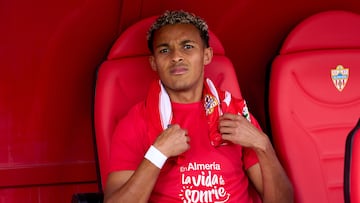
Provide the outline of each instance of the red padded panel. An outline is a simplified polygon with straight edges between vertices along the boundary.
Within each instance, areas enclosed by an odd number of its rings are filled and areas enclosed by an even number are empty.
[[[119,119],[124,116],[131,106],[144,99],[149,86],[152,80],[157,77],[156,72],[152,71],[148,59],[150,53],[147,49],[146,32],[149,27],[155,18],[150,17],[139,22],[128,28],[118,39],[110,51],[108,58],[101,66],[98,73],[95,100],[95,130],[96,134],[102,184],[105,185],[109,152],[109,148],[112,134]],[[205,67],[205,76],[211,78],[221,89],[225,89],[229,91],[236,97],[241,98],[240,90],[234,68],[230,60],[224,54],[224,50],[218,38],[212,33],[210,33],[210,43],[213,47],[215,53],[211,63]]]
[[[282,54],[301,51],[308,50],[343,48],[360,48],[360,39],[356,33],[360,33],[360,15],[354,13],[338,10],[340,11],[329,11],[316,14],[306,19],[296,26],[287,37],[281,49],[280,53]]]
[[[308,43],[307,38],[303,38],[304,46],[309,46],[301,51],[280,54],[273,62],[270,79],[269,106],[272,134],[276,150],[294,186],[296,202],[343,202],[343,165],[345,141],[347,134],[360,116],[360,49],[355,49],[351,46],[348,50],[343,47],[339,49],[334,48],[324,49],[324,47],[314,48],[315,44]],[[349,75],[347,83],[344,89],[340,91],[334,86],[331,76],[331,70],[335,69],[339,64],[349,69]],[[296,27],[289,37],[295,39],[297,30],[301,35],[309,28],[300,23],[300,28]],[[333,12],[333,20],[338,13],[343,21],[343,13]],[[354,38],[360,38],[360,29],[357,33],[353,32]],[[315,20],[321,19],[321,15],[317,14]],[[323,17],[328,18],[329,13],[325,12]],[[323,24],[325,31],[328,24]],[[337,36],[332,38],[339,40]],[[309,25],[313,24],[306,20]]]
[[[108,56],[108,59],[114,59],[124,57],[128,57],[148,55],[150,54],[150,51],[148,50],[146,36],[148,30],[152,24],[155,20],[157,16],[153,16],[142,20],[136,23],[124,31],[114,44]],[[224,49],[221,43],[217,37],[209,30],[210,38],[210,42],[209,40],[210,45],[213,49],[214,55],[224,55]]]

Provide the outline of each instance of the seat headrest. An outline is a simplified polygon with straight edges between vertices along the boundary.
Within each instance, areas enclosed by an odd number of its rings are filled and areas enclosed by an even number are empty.
[[[150,51],[148,50],[146,38],[146,34],[152,23],[156,20],[157,16],[153,16],[140,21],[136,23],[124,31],[114,44],[108,56],[108,60],[111,60],[119,58],[128,57],[141,56],[145,56],[150,55]],[[224,49],[219,40],[211,31],[209,31],[210,41],[209,40],[210,45],[213,49],[214,55],[224,55]]]
[[[334,10],[336,11],[327,11],[316,14],[306,19],[296,26],[290,33],[283,44],[280,53],[284,54],[308,50],[334,49],[351,48],[360,49],[360,15],[346,11]]]

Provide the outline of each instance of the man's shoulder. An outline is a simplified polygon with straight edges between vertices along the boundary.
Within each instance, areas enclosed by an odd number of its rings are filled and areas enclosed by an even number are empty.
[[[131,123],[131,125],[144,123],[143,122],[145,121],[145,102],[143,101],[137,103],[131,107],[129,109],[124,116],[120,118],[120,124],[123,123],[127,124]]]
[[[141,100],[143,101],[141,101],[135,104],[131,107],[130,106],[129,112],[132,111],[143,111],[145,108],[145,101]]]

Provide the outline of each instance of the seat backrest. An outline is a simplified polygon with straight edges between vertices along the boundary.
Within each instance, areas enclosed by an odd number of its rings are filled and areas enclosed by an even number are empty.
[[[344,175],[344,195],[345,203],[353,203],[360,202],[360,117],[356,125],[350,132],[347,137],[346,141],[345,152]]]
[[[276,151],[294,186],[296,202],[319,202],[336,203],[343,202],[343,164],[345,140],[348,132],[355,124],[360,115],[360,15],[344,11],[326,11],[311,16],[300,23],[289,34],[283,44],[280,53],[273,62],[270,76],[269,95],[269,111],[272,136]]]
[[[149,57],[150,53],[147,48],[146,35],[147,30],[154,21],[156,17],[149,17],[133,25],[123,32],[111,49],[106,61],[102,63],[98,71],[95,93],[94,120],[96,138],[101,180],[102,185],[105,185],[109,156],[109,152],[111,137],[117,123],[127,112],[131,106],[144,99],[151,81],[157,78],[157,74],[151,69],[149,62]],[[205,76],[211,78],[216,85],[231,92],[236,97],[241,98],[240,90],[234,68],[229,59],[225,56],[224,49],[216,36],[210,31],[210,45],[213,49],[214,55],[212,62],[205,67]]]

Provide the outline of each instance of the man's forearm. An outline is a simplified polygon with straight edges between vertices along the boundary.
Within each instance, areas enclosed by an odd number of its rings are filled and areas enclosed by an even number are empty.
[[[263,185],[263,202],[266,203],[274,202],[279,203],[287,203],[293,202],[293,193],[292,186],[283,168],[280,163],[272,146],[269,140],[266,140],[263,147],[255,149],[258,157],[262,173]]]
[[[158,177],[161,170],[152,163],[145,158],[141,163],[138,168],[129,179],[128,181],[124,183],[121,187],[107,193],[111,194],[105,194],[105,203],[120,203],[124,202],[129,203],[135,202],[134,203],[148,202],[150,196]]]

